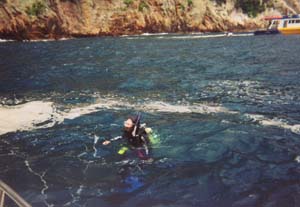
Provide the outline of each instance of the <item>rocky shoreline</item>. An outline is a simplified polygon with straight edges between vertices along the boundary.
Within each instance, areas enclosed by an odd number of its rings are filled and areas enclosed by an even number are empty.
[[[223,3],[218,3],[212,0],[150,0],[146,1],[140,0],[105,0],[101,1],[87,0],[50,0],[46,1],[32,0],[21,1],[19,0],[1,0],[0,7],[0,39],[27,40],[72,38],[85,37],[129,35],[148,33],[180,33],[203,32],[239,32],[252,31],[266,26],[266,22],[262,21],[263,16],[269,14],[280,14],[283,10],[289,8],[283,4],[287,4],[288,0],[281,0],[281,4],[277,3],[277,8],[269,8],[255,17],[250,17],[240,9],[236,7],[235,0],[228,0]],[[293,7],[296,11],[300,11],[300,2]]]

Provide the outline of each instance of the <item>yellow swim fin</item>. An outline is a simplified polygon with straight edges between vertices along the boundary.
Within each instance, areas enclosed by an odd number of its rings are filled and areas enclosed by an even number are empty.
[[[126,153],[126,152],[129,148],[124,146],[123,147],[122,146],[120,150],[119,148],[118,154],[122,155]]]

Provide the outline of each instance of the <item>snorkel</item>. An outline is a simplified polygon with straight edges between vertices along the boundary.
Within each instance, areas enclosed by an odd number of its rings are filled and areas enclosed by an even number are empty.
[[[132,136],[136,137],[137,136],[140,125],[141,118],[141,114],[139,111],[135,119],[134,124],[135,124],[134,128],[132,132]]]

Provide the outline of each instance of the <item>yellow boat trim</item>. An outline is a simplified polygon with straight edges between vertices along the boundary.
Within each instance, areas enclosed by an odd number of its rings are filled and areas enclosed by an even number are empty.
[[[295,27],[291,28],[278,28],[278,29],[281,33],[286,35],[293,34],[300,34],[300,27]]]

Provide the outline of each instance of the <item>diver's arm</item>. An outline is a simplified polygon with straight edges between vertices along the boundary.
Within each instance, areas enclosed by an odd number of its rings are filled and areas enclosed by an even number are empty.
[[[113,141],[114,141],[124,138],[122,136],[119,136],[112,138],[108,140],[106,140],[101,144],[106,145],[107,145],[111,143]]]
[[[114,141],[124,138],[121,136],[117,136],[117,137],[112,138],[108,141]]]

